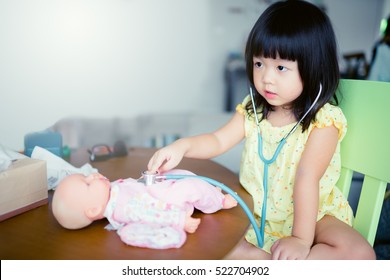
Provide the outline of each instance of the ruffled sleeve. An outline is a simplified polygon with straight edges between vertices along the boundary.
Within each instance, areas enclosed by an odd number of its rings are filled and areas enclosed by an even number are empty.
[[[238,104],[236,107],[236,112],[237,112],[245,116],[246,114],[247,116],[247,110],[245,109],[246,105],[250,100],[250,95],[247,95],[242,102],[243,103]]]
[[[338,138],[340,142],[344,137],[347,131],[347,121],[340,107],[335,106],[328,103],[327,103],[319,110],[316,116],[316,120],[313,127],[321,128],[326,127],[333,125],[338,129]]]

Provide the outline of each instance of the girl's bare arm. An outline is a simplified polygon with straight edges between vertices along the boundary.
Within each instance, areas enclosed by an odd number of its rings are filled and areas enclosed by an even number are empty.
[[[169,145],[159,150],[153,155],[148,164],[148,170],[152,172],[159,171],[161,172],[169,170],[177,166],[184,157],[203,159],[211,158],[219,155],[225,152],[241,141],[244,137],[244,115],[237,113],[235,113],[229,122],[214,132],[180,139]]]

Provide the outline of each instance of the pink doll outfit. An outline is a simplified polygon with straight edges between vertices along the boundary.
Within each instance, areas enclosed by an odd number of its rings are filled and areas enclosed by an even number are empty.
[[[116,230],[122,241],[129,245],[157,249],[178,248],[182,246],[186,239],[186,234],[184,230],[185,217],[192,215],[195,208],[205,213],[213,213],[221,209],[223,205],[224,197],[220,190],[201,179],[195,178],[188,178],[176,180],[171,179],[158,182],[150,186],[146,186],[142,183],[132,178],[121,179],[111,183],[111,189],[110,198],[104,213],[110,223],[106,228]],[[173,170],[165,174],[195,175],[193,173],[183,170]]]

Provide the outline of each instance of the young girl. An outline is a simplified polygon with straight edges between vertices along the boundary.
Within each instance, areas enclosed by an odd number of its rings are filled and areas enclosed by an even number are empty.
[[[371,246],[359,233],[352,228],[353,214],[348,202],[335,185],[340,175],[340,156],[339,145],[346,132],[346,120],[340,108],[336,106],[338,101],[335,94],[339,79],[339,74],[335,36],[329,19],[322,11],[312,4],[302,1],[276,2],[266,9],[255,24],[248,38],[245,52],[248,79],[255,96],[253,103],[249,95],[238,107],[235,114],[227,124],[213,133],[180,139],[172,144],[157,151],[152,157],[148,165],[148,170],[162,172],[175,167],[183,157],[200,158],[211,158],[223,153],[246,137],[246,142],[243,152],[240,171],[240,183],[254,198],[254,213],[259,222],[265,216],[264,237],[264,246],[259,250],[253,228],[249,229],[245,237],[227,257],[233,259],[374,259],[375,255]]]

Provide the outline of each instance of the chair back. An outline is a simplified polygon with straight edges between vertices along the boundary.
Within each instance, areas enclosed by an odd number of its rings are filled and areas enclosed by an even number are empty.
[[[363,183],[356,212],[354,224],[354,228],[360,232],[372,245],[374,242],[377,228],[387,184],[390,182],[390,83],[361,80],[341,80],[338,90],[341,94],[340,105],[347,119],[348,125],[347,133],[341,144],[341,159],[342,165],[341,176],[337,185],[347,198],[350,188],[354,171],[364,175]]]

